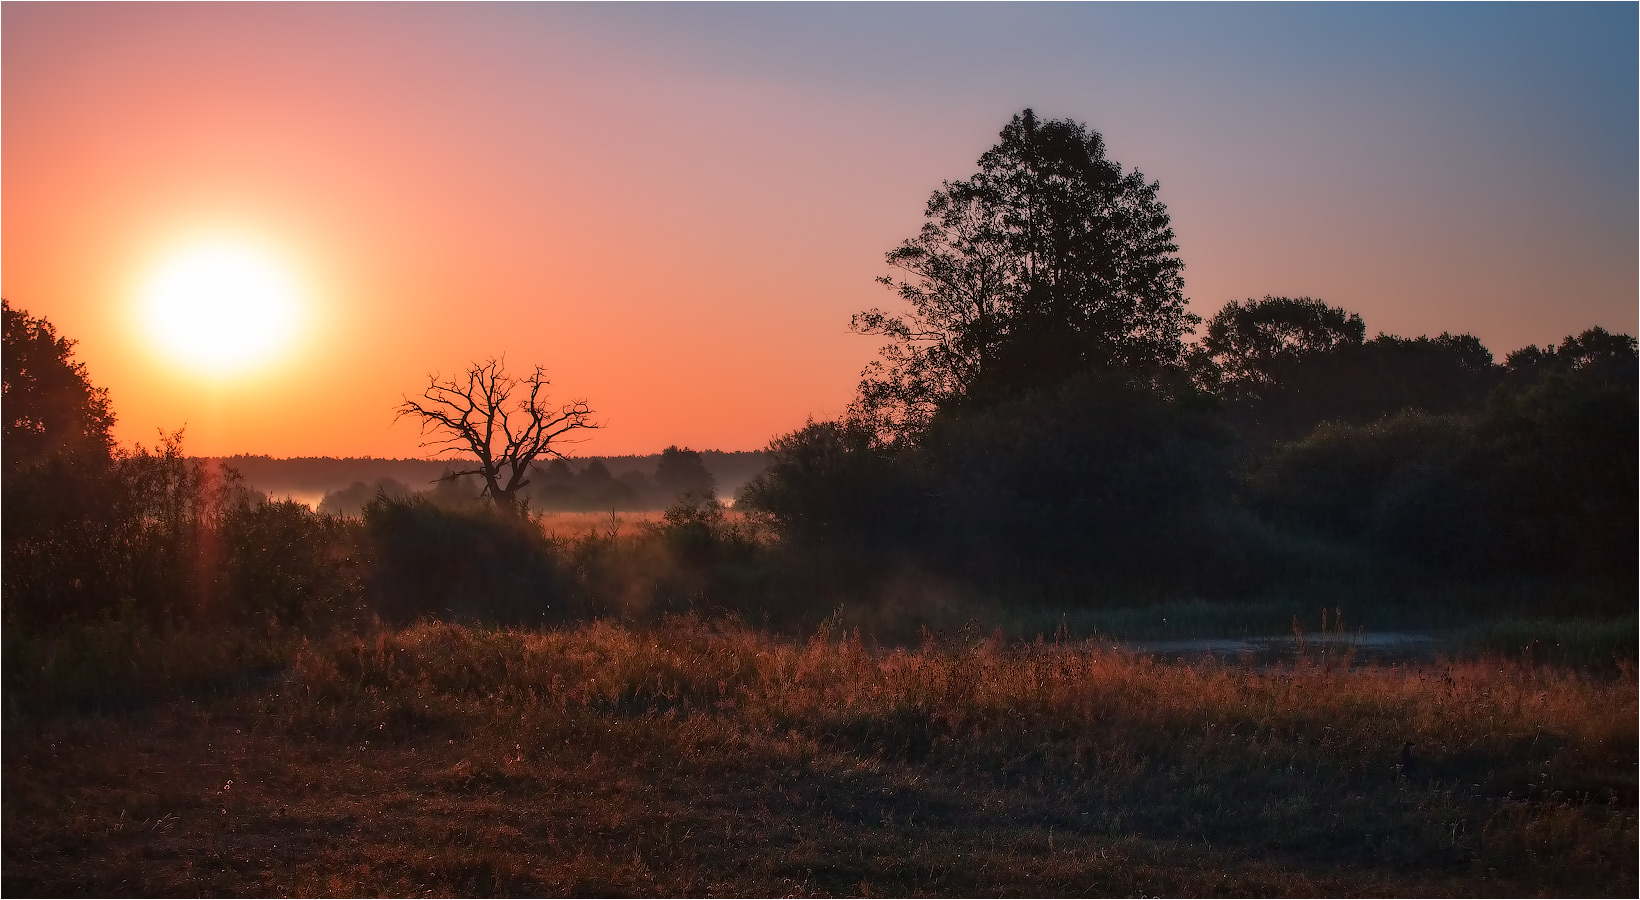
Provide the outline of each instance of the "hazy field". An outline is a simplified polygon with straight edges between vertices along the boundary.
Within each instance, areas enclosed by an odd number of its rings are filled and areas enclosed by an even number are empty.
[[[1636,891],[1636,679],[1631,663],[1582,672],[1493,659],[1412,667],[1357,667],[1345,653],[1268,669],[1231,663],[1165,664],[1086,642],[1003,642],[976,632],[930,638],[917,650],[877,648],[837,629],[797,642],[685,617],[645,630],[600,623],[544,633],[429,624],[353,638],[236,643],[112,630],[65,644],[7,648],[4,887],[7,894],[709,894],[1634,895]],[[97,640],[114,653],[84,653]]]
[[[645,526],[655,524],[664,520],[664,511],[650,511],[594,512],[542,512],[539,517],[542,528],[548,534],[563,538],[580,538],[596,534],[628,535]],[[732,523],[742,521],[745,516],[730,509],[724,512],[724,521]]]

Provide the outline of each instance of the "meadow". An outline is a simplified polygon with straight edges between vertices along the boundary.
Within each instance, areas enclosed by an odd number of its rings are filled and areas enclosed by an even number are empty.
[[[780,637],[734,620],[682,615],[644,624],[595,621],[549,630],[425,622],[328,634],[162,632],[115,622],[7,644],[3,889],[9,894],[418,895],[1529,895],[1632,896],[1636,891],[1636,680],[1632,658],[1580,669],[1488,654],[1405,665],[1375,664],[1321,644],[1287,664],[1232,660],[1168,661],[1062,635],[1015,641],[977,627],[924,635],[912,645],[879,645],[833,617],[809,638]]]
[[[495,356],[395,407],[421,423],[451,472],[421,491],[383,471],[306,503],[269,498],[242,471],[187,454],[180,430],[151,447],[116,443],[112,405],[49,322],[4,305],[7,421],[4,435],[0,892],[21,895],[1522,895],[1635,896],[1637,876],[1636,453],[1640,344],[1600,326],[1496,360],[1474,334],[1368,337],[1361,316],[1305,296],[1229,302],[1206,322],[1187,310],[1171,230],[1153,185],[1104,158],[1102,138],[1072,120],[1039,121],[1029,108],[1011,121],[975,176],[933,194],[923,230],[885,256],[910,313],[861,312],[850,327],[889,341],[841,418],[806,423],[749,454],[731,506],[702,452],[669,445],[644,472],[561,458],[567,432],[601,427],[586,399],[547,405],[543,367],[514,377]],[[971,317],[963,284],[1001,259],[1020,275]],[[250,465],[320,470],[358,461],[242,459]],[[1129,260],[1146,283],[1104,283],[1107,259]]]
[[[578,539],[593,535],[610,535],[631,534],[647,526],[654,526],[664,522],[664,510],[601,512],[551,511],[541,513],[537,519],[543,532],[550,537],[565,539]],[[724,514],[724,519],[732,523],[743,522],[746,516],[728,509]]]

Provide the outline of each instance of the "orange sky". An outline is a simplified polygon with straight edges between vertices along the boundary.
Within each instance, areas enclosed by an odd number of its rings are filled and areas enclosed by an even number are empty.
[[[584,395],[608,425],[579,453],[650,453],[670,444],[742,450],[844,407],[875,342],[847,332],[850,313],[892,301],[874,282],[885,251],[919,227],[923,202],[942,178],[963,177],[1018,108],[1084,121],[1107,135],[1112,157],[1159,180],[1179,235],[1193,309],[1208,316],[1226,300],[1268,293],[1310,294],[1364,313],[1372,332],[1474,331],[1497,353],[1594,325],[1636,330],[1633,30],[1616,62],[1628,85],[1546,133],[1502,144],[1539,107],[1572,117],[1553,94],[1520,100],[1505,83],[1380,79],[1364,56],[1318,78],[1261,66],[1191,68],[1214,24],[1132,18],[1134,11],[926,8],[946,32],[932,36],[900,8],[800,10],[624,7],[7,4],[3,10],[3,291],[12,304],[51,318],[113,398],[123,441],[186,425],[190,451],[205,454],[422,456],[415,428],[392,420],[399,397],[471,360],[502,353],[517,369],[543,363],[563,399]],[[223,237],[255,246],[284,263],[314,314],[296,345],[256,375],[214,380],[170,366],[134,322],[142,280],[177,247]],[[1112,58],[1125,36],[1176,31],[1176,58]],[[965,41],[986,43],[964,71],[936,79],[917,61]],[[1087,34],[1042,48],[1027,39],[1073,26]],[[1161,77],[1121,83],[1145,64],[1167,68]],[[1512,45],[1500,38],[1486,50],[1505,66]]]

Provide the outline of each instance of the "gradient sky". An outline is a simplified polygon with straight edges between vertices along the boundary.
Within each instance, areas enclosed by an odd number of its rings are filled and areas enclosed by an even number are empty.
[[[1112,158],[1159,181],[1177,233],[1193,310],[1207,317],[1229,300],[1267,294],[1311,295],[1362,313],[1371,333],[1475,332],[1498,355],[1595,326],[1637,331],[1637,6],[1607,5],[498,5],[6,4],[0,12],[3,293],[15,305],[52,319],[112,398],[125,442],[186,425],[188,450],[202,454],[423,456],[413,424],[393,421],[392,406],[438,373],[499,353],[517,369],[544,363],[561,397],[586,396],[607,425],[580,454],[649,453],[670,444],[744,450],[845,406],[877,342],[848,332],[850,313],[893,301],[876,283],[886,251],[918,229],[925,200],[943,179],[966,177],[1013,112],[1077,119],[1104,134]],[[313,316],[292,350],[253,377],[206,379],[169,365],[134,324],[135,295],[148,272],[189,241],[230,237],[276,256],[302,286]]]

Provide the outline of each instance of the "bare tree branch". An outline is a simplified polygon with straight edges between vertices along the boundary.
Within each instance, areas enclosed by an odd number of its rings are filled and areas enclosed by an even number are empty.
[[[439,453],[468,451],[478,459],[477,467],[451,473],[456,476],[479,475],[484,481],[483,493],[499,508],[522,513],[524,509],[515,494],[529,484],[528,470],[539,459],[564,456],[553,444],[572,443],[563,436],[575,431],[599,428],[585,398],[555,408],[547,403],[546,390],[550,383],[539,365],[522,380],[506,373],[504,359],[494,357],[468,367],[464,383],[430,374],[429,385],[417,399],[406,398],[396,409],[396,418],[415,417],[428,438],[421,443]],[[514,402],[513,397],[521,386],[527,388],[527,395]]]

